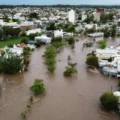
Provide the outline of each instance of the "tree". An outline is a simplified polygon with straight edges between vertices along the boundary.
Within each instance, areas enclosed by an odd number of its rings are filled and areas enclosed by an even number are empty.
[[[9,19],[7,14],[3,14],[4,16],[3,20],[4,18],[4,22],[9,22]]]
[[[62,42],[62,37],[53,37],[51,41],[53,42],[51,43],[56,42]]]
[[[16,23],[20,24],[20,20],[18,19],[13,19],[13,22],[18,22]]]
[[[39,33],[33,33],[29,35],[30,40],[34,40],[35,38],[38,34]]]
[[[94,33],[95,32],[95,28],[90,28],[92,29],[86,29],[85,33],[87,34]]]
[[[120,21],[116,24],[119,26],[120,26]]]
[[[21,29],[20,31],[20,28],[13,28],[8,26],[4,26],[3,29],[5,37],[6,36],[17,37],[20,33]]]
[[[87,18],[83,21],[85,22],[89,24],[89,23],[94,21],[94,15],[87,15]]]
[[[64,46],[64,43],[62,42],[53,42],[52,45],[53,46],[57,49],[62,48],[60,47]]]
[[[114,37],[116,36],[116,25],[113,25],[110,32],[111,32],[111,36]]]
[[[77,70],[74,68],[70,67],[66,67],[66,70],[64,72],[64,76],[71,76],[73,74],[77,73]]]
[[[66,37],[66,41],[69,43],[67,44],[74,44],[75,42],[74,38],[75,37],[71,36],[67,38]]]
[[[49,46],[46,48],[46,50],[44,54],[45,57],[50,59],[51,58],[55,58],[56,54],[56,52],[54,48],[55,47]]]
[[[75,32],[75,25],[71,24],[73,23],[68,22],[64,27],[63,31],[64,30],[66,32]]]
[[[45,64],[47,65],[48,71],[52,73],[53,71],[54,73],[55,68],[55,64],[56,62],[55,61],[56,51],[54,47],[52,46],[48,46],[46,49],[46,50],[43,56],[45,57]]]
[[[102,31],[104,33],[104,37],[106,37],[106,38],[110,36],[110,30],[106,27],[107,28],[101,29],[101,33]]]
[[[2,64],[2,72],[6,73],[7,74],[15,74],[19,73],[19,70],[20,72],[23,68],[23,65],[22,58],[19,56],[13,53],[7,53],[7,57],[6,58],[6,53],[0,61],[1,66]]]
[[[45,88],[43,83],[42,80],[36,79],[35,79],[34,83],[29,89],[35,94],[40,94],[45,92]]]
[[[46,29],[49,30],[56,30],[56,28],[55,23],[50,23],[47,27]]]
[[[98,58],[94,55],[90,54],[92,55],[88,55],[87,57],[86,64],[90,66],[98,67]]]
[[[33,18],[31,19],[35,18],[38,19],[38,14],[35,12],[31,13],[30,12],[29,18]]]
[[[100,97],[100,101],[104,108],[108,110],[113,110],[117,109],[118,102],[118,98],[111,92],[107,92],[105,93]]]
[[[0,41],[2,38],[2,31],[0,29]]]
[[[100,40],[102,41],[98,41],[98,47],[102,49],[106,48],[107,45],[105,40]]]

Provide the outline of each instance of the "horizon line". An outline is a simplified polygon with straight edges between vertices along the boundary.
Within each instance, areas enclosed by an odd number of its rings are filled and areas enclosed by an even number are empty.
[[[25,5],[36,6],[54,6],[61,5],[66,6],[64,5],[73,6],[82,6],[82,5],[86,6],[84,5],[89,6],[120,6],[120,4],[38,4],[40,5],[36,4],[0,4],[0,6],[5,6],[3,5],[7,6],[6,5],[10,6],[8,5],[17,6]]]

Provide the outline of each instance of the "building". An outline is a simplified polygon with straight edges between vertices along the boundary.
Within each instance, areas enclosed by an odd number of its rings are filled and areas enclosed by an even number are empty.
[[[86,18],[87,20],[87,15],[83,14],[82,15],[82,20],[83,22]]]
[[[70,10],[68,13],[68,18],[69,22],[73,23],[74,25],[76,22],[76,14],[74,10]]]
[[[96,11],[97,13],[104,14],[104,9],[102,8],[97,8]]]
[[[99,12],[95,12],[94,14],[93,12],[94,18],[94,20],[99,21],[100,21],[100,17],[101,13]]]
[[[54,32],[54,37],[63,37],[63,30],[57,30],[55,31]]]
[[[100,70],[104,75],[114,77],[120,77],[120,51],[119,46],[117,47],[112,47],[104,49],[96,49],[96,55],[98,58],[99,62],[99,66]]]
[[[20,29],[23,30],[27,30],[35,28],[34,27],[34,26],[33,22],[28,22],[27,20],[26,22],[22,22],[20,25]]]

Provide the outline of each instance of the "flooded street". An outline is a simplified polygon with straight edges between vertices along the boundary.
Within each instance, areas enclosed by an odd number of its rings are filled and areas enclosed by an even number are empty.
[[[13,76],[5,75],[0,75],[0,80],[1,86],[0,91],[0,120],[21,120],[20,114],[25,110],[28,100],[32,94],[29,90],[29,88],[33,83],[35,79],[43,79],[46,89],[45,95],[40,96],[34,99],[37,101],[33,104],[31,111],[27,114],[27,120],[120,120],[120,117],[116,113],[112,112],[109,113],[104,111],[100,108],[99,97],[105,92],[110,92],[112,87],[113,91],[117,90],[118,79],[114,78],[109,78],[106,76],[104,76],[100,73],[93,73],[87,70],[85,62],[87,54],[92,51],[92,48],[84,48],[82,51],[82,46],[85,38],[80,38],[80,41],[75,43],[75,48],[71,49],[69,46],[65,46],[60,53],[57,54],[56,61],[56,71],[52,74],[48,73],[46,65],[44,64],[44,60],[42,56],[45,50],[45,46],[35,50],[32,54],[29,69],[29,71],[22,74]],[[67,65],[67,61],[68,55],[71,55],[72,61],[77,62],[77,66],[78,74],[74,75],[71,77],[64,77],[63,74]],[[116,41],[119,41],[119,37],[115,40],[110,39],[108,45],[116,45]]]

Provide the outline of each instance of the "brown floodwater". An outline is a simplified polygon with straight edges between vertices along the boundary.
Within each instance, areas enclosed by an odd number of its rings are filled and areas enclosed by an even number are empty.
[[[20,114],[25,110],[29,99],[32,94],[29,90],[29,88],[33,83],[35,79],[43,79],[46,89],[46,93],[43,95],[34,98],[35,103],[33,104],[31,109],[27,115],[27,120],[120,120],[120,116],[114,112],[107,112],[103,110],[100,106],[99,97],[104,92],[111,91],[111,86],[113,91],[117,90],[118,79],[114,78],[110,78],[106,76],[104,76],[100,73],[92,73],[91,71],[87,70],[85,62],[87,54],[92,51],[93,48],[85,48],[82,50],[83,41],[87,38],[81,37],[79,42],[76,42],[74,50],[67,46],[64,47],[61,52],[57,54],[56,61],[57,61],[56,65],[56,69],[53,75],[48,72],[42,56],[45,50],[45,46],[35,50],[31,56],[31,62],[29,66],[29,71],[21,74],[12,76],[0,74],[0,81],[1,85],[0,90],[0,120],[21,120]],[[70,54],[73,62],[77,62],[77,66],[78,74],[72,76],[67,78],[62,75],[67,65],[67,58]],[[116,45],[116,41],[120,42],[118,37],[117,39],[113,39],[109,40],[108,45]]]

